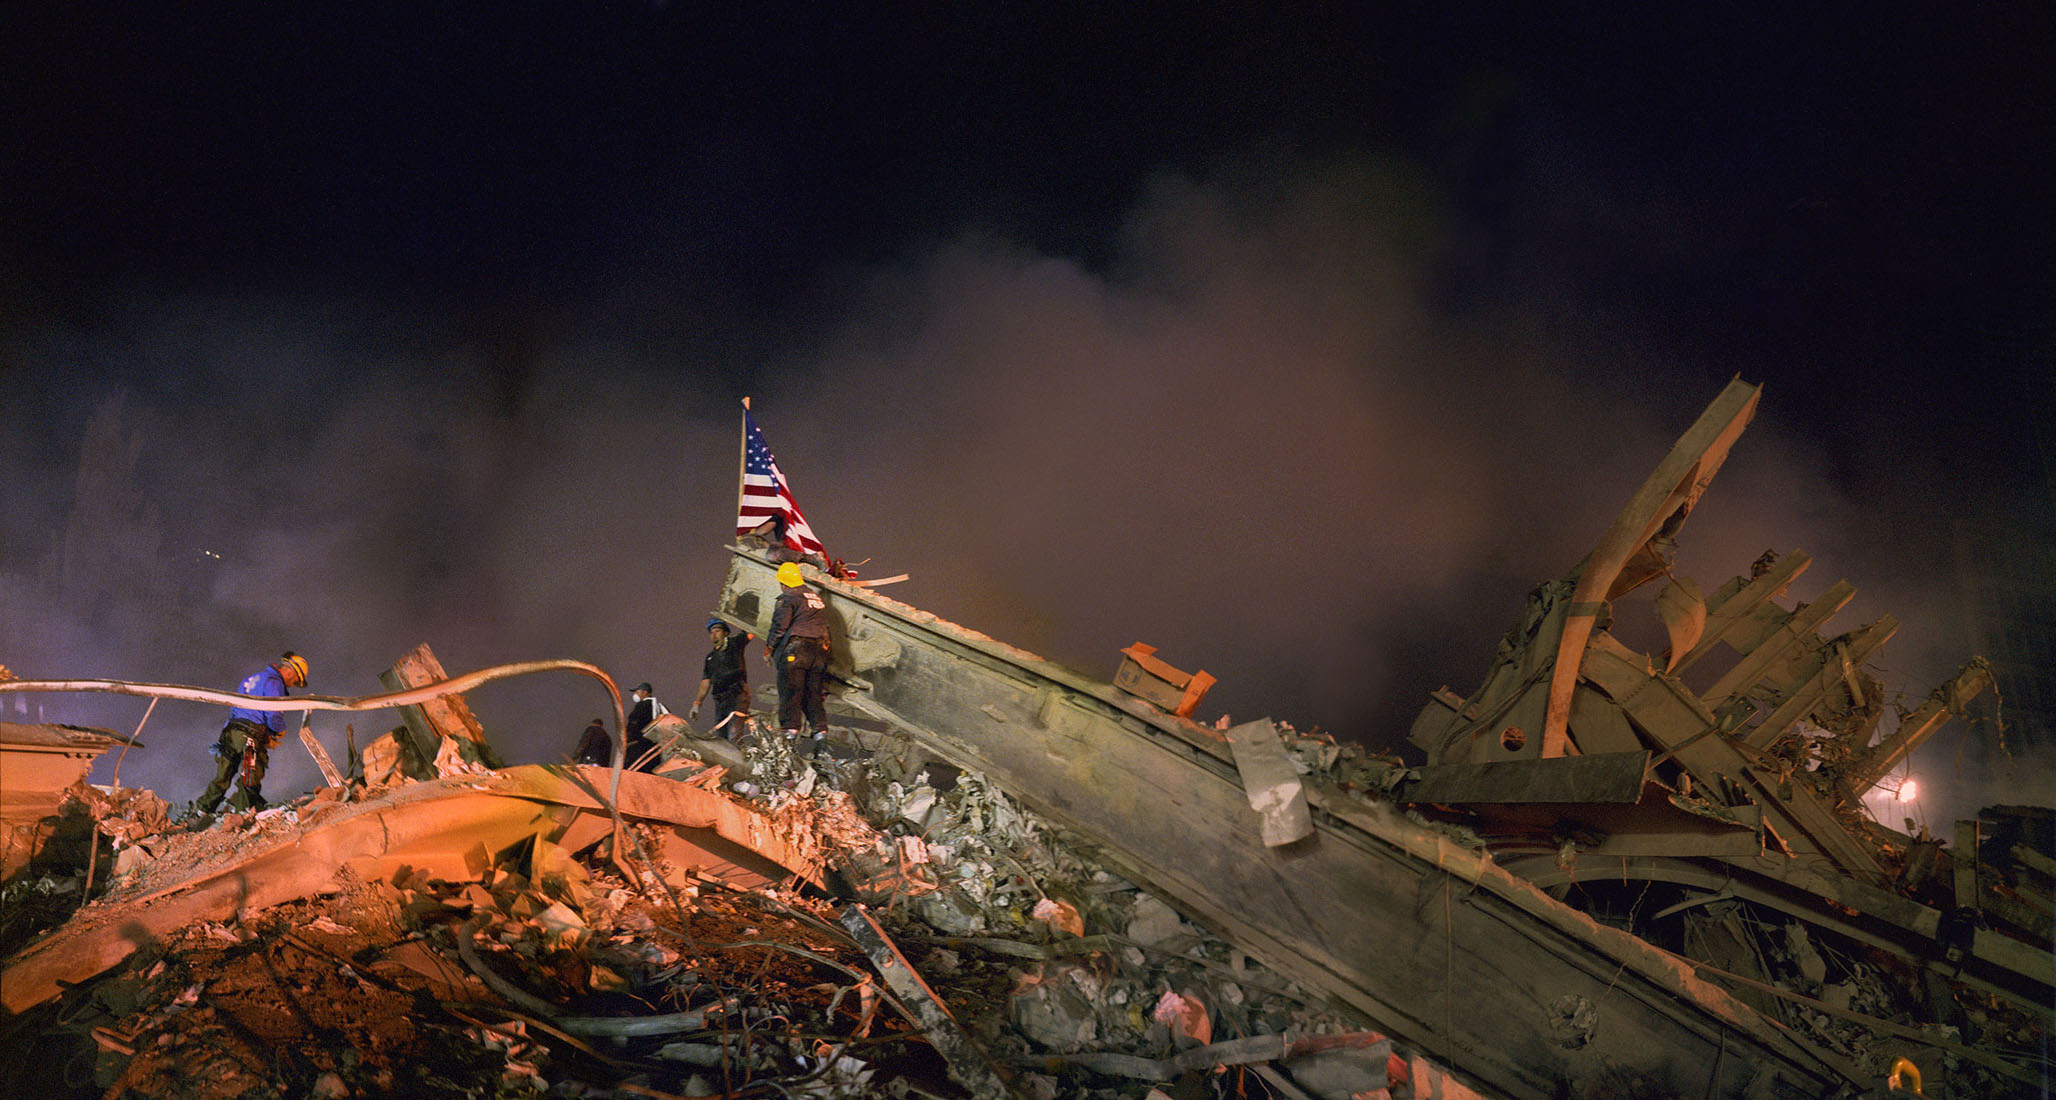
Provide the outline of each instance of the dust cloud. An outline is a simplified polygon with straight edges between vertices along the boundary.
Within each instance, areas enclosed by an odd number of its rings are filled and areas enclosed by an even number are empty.
[[[25,678],[100,677],[228,686],[289,647],[309,656],[320,694],[376,693],[378,672],[422,640],[455,672],[506,662],[568,656],[598,663],[625,684],[648,678],[674,710],[690,701],[734,513],[739,399],[746,392],[814,529],[867,576],[912,574],[886,593],[1102,678],[1131,641],[1221,680],[1200,715],[1271,716],[1381,747],[1398,743],[1427,690],[1471,690],[1532,585],[1572,568],[1665,449],[1738,368],[1672,352],[1631,328],[1558,323],[1564,302],[1454,309],[1437,277],[1440,253],[1464,229],[1403,166],[1359,156],[1305,174],[1155,179],[1099,262],[1086,264],[974,227],[885,264],[843,269],[775,316],[724,316],[705,336],[659,291],[571,292],[521,317],[388,293],[104,289],[91,308],[12,316],[0,336],[9,369],[0,581],[0,661]],[[1918,589],[1848,537],[1857,507],[1811,442],[1777,425],[1774,379],[1760,417],[1686,530],[1680,571],[1713,588],[1769,548],[1805,547],[1837,575]],[[511,761],[560,760],[606,699],[590,682],[570,677],[481,688],[471,702]],[[161,704],[121,777],[183,802],[207,780],[218,710]],[[133,729],[145,704],[106,696],[15,699],[5,716]],[[290,741],[274,754],[274,798],[312,786],[314,768]],[[315,726],[336,754],[349,721],[360,743],[392,723],[386,715],[319,716]],[[1941,675],[1923,653],[1909,688],[1922,692]],[[1895,606],[1910,635],[1934,624]]]

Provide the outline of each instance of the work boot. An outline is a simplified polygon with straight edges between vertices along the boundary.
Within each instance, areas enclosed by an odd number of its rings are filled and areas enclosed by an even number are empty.
[[[812,735],[808,754],[810,759],[818,758],[822,750],[825,740],[825,732],[816,730]]]

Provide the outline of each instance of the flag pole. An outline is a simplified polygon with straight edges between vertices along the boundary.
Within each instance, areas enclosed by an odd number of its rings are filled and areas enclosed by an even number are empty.
[[[748,438],[748,412],[750,408],[750,398],[746,394],[741,400],[745,415],[740,427],[740,440],[739,449],[736,514],[739,518],[741,514],[744,494]]]

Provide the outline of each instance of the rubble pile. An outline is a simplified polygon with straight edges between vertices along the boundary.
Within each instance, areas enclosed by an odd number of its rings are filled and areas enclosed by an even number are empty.
[[[2015,1000],[1948,982],[1908,964],[1896,954],[1818,929],[1778,911],[1733,898],[1689,905],[1666,924],[1635,919],[1673,903],[1684,906],[1695,898],[1686,891],[1637,884],[1626,911],[1608,913],[1595,883],[1574,887],[1567,896],[1598,906],[1595,915],[1705,964],[1700,971],[1730,987],[1740,999],[1876,1079],[1888,1077],[1911,1036],[1932,1052],[1953,1095],[2009,1096],[2039,1075],[2016,1067],[2039,1056],[2048,1039],[2048,1018]],[[2048,905],[2050,811],[2028,807],[1995,807],[1980,815],[1997,821],[1982,849],[1987,867],[2003,873],[2006,892],[2046,933]],[[1336,790],[1371,799],[1387,798],[1409,775],[1403,762],[1278,724],[1296,770]],[[1488,839],[1441,813],[1434,819],[1409,809],[1408,818],[1474,851],[1489,850]],[[1904,837],[1870,825],[1867,831],[1902,868],[1913,861]],[[1947,871],[1952,857],[1928,840],[1910,847]],[[1583,1030],[1574,1018],[1591,1012],[1588,1004],[1562,1013],[1567,1036]],[[1909,887],[1942,882],[1947,876],[1930,872],[1926,879],[1901,874]],[[1577,844],[1566,840],[1564,860],[1574,864]]]
[[[71,991],[48,1017],[15,1022],[39,1027],[35,1044],[66,1049],[67,1057],[42,1061],[55,1094],[171,1097],[716,1095],[753,1087],[765,1095],[857,1095],[837,1082],[875,1074],[879,1063],[916,1082],[943,1074],[904,1022],[883,1010],[864,960],[816,909],[824,905],[773,891],[750,893],[688,888],[675,906],[602,871],[531,881],[520,869],[501,866],[477,882],[451,882],[412,875],[254,914],[242,921],[191,926],[89,986]]]
[[[865,809],[884,832],[869,849],[849,852],[844,865],[853,893],[898,919],[896,934],[902,945],[923,949],[915,965],[934,981],[947,981],[953,998],[973,988],[1004,995],[972,1025],[991,1051],[1026,1071],[1023,1087],[1036,1096],[1118,1097],[1139,1095],[1133,1081],[1209,1083],[1223,1095],[1265,1095],[1267,1078],[1281,1095],[1297,1095],[1288,1074],[1348,1082],[1339,1095],[1381,1096],[1409,1074],[1383,1037],[1360,1031],[1306,990],[1268,971],[1231,945],[1181,918],[1170,905],[1100,865],[1090,847],[1062,834],[977,774],[933,764],[909,774],[907,756],[881,751],[864,762],[859,785],[873,792]],[[1215,1039],[1239,1041],[1248,1058]],[[1296,1044],[1298,1057],[1272,1068]]]
[[[1931,1053],[1951,1096],[2009,1096],[2035,1084],[2040,1074],[2019,1068],[2020,1060],[2037,1058],[2048,1040],[2047,1025],[2032,1008],[2005,998],[1950,984],[1885,951],[1855,943],[1745,902],[1731,899],[1697,905],[1678,915],[1677,946],[1685,956],[1704,961],[1701,972],[1732,987],[1737,997],[1821,1047],[1880,1078],[1889,1076],[1911,1038]]]
[[[76,911],[84,899],[84,877],[77,874],[44,874],[34,877],[24,874],[0,888],[0,958],[9,955],[41,933],[64,922]]]
[[[550,846],[514,844],[469,882],[407,870],[370,882],[345,874],[339,892],[184,926],[0,1028],[23,1094],[159,1097],[872,1096],[1404,1096],[1415,1076],[1457,1087],[1426,1061],[1406,1058],[1117,874],[976,774],[922,761],[907,742],[881,737],[877,754],[853,753],[846,739],[809,760],[775,737],[749,736],[733,747],[745,780],[672,744],[659,773],[746,799],[773,824],[828,848],[834,898],[797,882],[740,888],[665,862],[652,826],[631,826],[619,860],[608,837],[568,860],[540,857]],[[80,877],[48,876],[9,885],[0,918],[17,947],[39,927],[175,890],[180,881],[409,785],[331,789],[265,811],[173,822],[149,792],[81,792],[82,807],[100,818],[117,866],[75,915]]]
[[[1211,675],[1177,669],[1139,641],[1106,683],[879,595],[838,567],[804,574],[826,603],[837,730],[827,741],[795,741],[747,719],[710,732],[659,714],[627,769],[500,762],[461,693],[505,676],[570,671],[618,688],[596,665],[553,659],[448,676],[424,643],[393,667],[379,696],[264,699],[172,685],[86,680],[0,683],[0,692],[103,691],[239,706],[402,713],[339,771],[306,727],[301,739],[330,785],[286,807],[175,822],[153,795],[85,787],[94,757],[135,738],[72,727],[0,723],[0,1047],[15,1095],[209,1097],[925,1097],[1458,1100],[1479,1096],[1418,1053],[1429,1048],[1497,1096],[1607,1100],[2047,1096],[2056,966],[2056,809],[1988,806],[1939,835],[1871,820],[1874,791],[1913,794],[1910,754],[1997,684],[1976,657],[1910,709],[1867,669],[1898,621],[1826,628],[1856,590],[1843,580],[1789,607],[1806,553],[1771,552],[1710,594],[1672,570],[1679,529],[1754,413],[1759,389],[1736,378],[1686,431],[1579,565],[1537,587],[1473,693],[1434,689],[1407,735],[1419,765],[1271,720],[1194,722]],[[721,622],[763,633],[795,565],[739,544],[715,606]],[[1615,631],[1617,602],[1661,579],[1640,630]],[[1661,627],[1660,652],[1629,645]]]

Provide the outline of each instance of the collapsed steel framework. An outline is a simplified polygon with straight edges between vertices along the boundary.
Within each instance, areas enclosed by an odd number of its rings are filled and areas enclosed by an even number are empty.
[[[1755,411],[1759,388],[1736,380],[1726,388],[1658,466],[1596,548],[1567,578],[1542,587],[1477,693],[1436,692],[1412,733],[1429,758],[1387,802],[1305,777],[1312,828],[1286,844],[1271,836],[1241,767],[1240,738],[854,584],[812,575],[833,613],[837,675],[848,703],[910,733],[939,758],[983,773],[1034,809],[1093,842],[1122,873],[1172,899],[1267,965],[1338,1000],[1501,1095],[1523,1099],[1630,1092],[1809,1098],[1877,1083],[1851,1059],[1799,1039],[1773,1015],[1705,979],[1696,964],[1562,903],[1582,844],[1584,876],[1677,882],[1706,899],[1746,898],[2046,1017],[2056,988],[2046,916],[2015,904],[1969,849],[1954,853],[1862,820],[1856,799],[1990,681],[1982,663],[1972,662],[1876,745],[1884,694],[1860,666],[1897,626],[1890,618],[1833,638],[1815,632],[1854,592],[1844,583],[1797,611],[1774,602],[1808,563],[1804,553],[1770,557],[1708,599],[1675,582],[1660,600],[1673,642],[1662,659],[1635,653],[1605,629],[1611,601],[1667,573],[1678,530]],[[763,633],[778,589],[769,559],[738,545],[718,605],[733,623]],[[1454,816],[1482,833],[1498,857],[1459,842],[1402,805]],[[1709,689],[1695,693],[1680,677],[1722,654],[1733,662]],[[1601,1023],[1567,1037],[1561,1019],[1581,1012]],[[2033,1077],[2003,1061],[1992,1068],[2020,1080]],[[1826,735],[1839,752],[1807,755]]]

